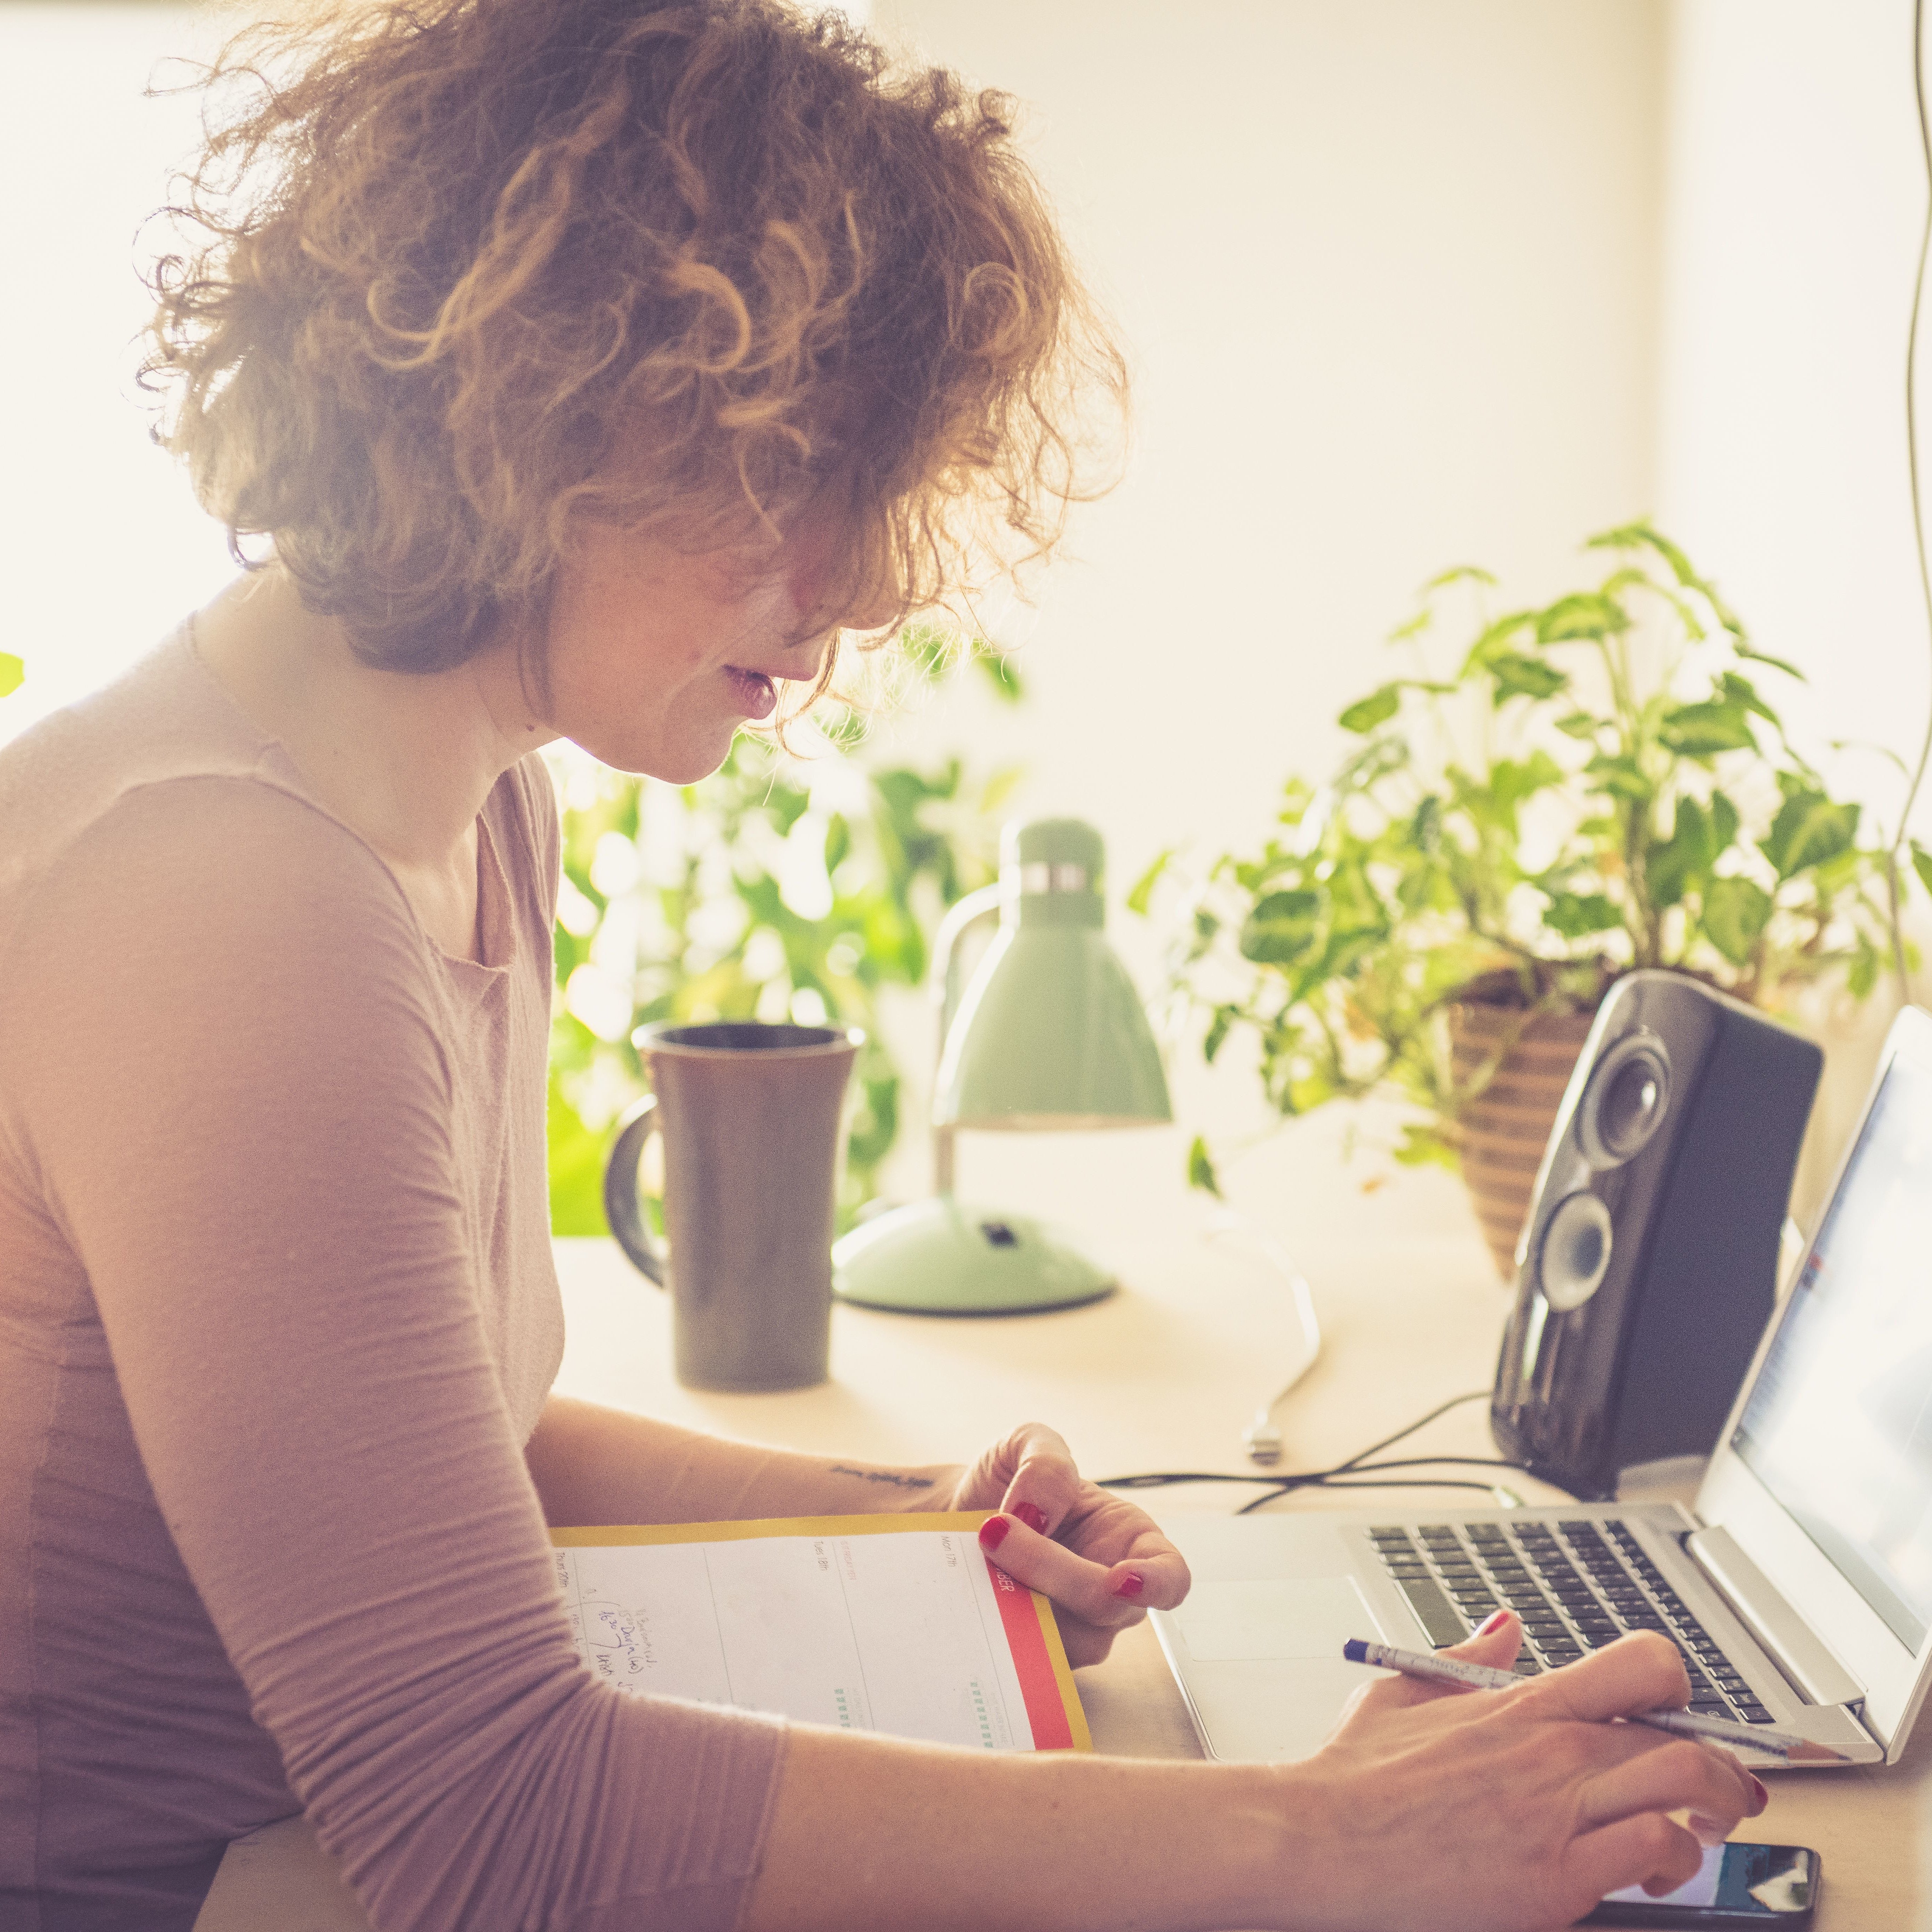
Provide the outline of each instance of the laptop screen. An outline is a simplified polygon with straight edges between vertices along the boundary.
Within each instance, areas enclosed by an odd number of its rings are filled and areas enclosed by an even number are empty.
[[[1748,1467],[1909,1649],[1918,1651],[1932,1622],[1932,1073],[1897,1055],[1888,1069],[1762,1365],[1731,1444]]]

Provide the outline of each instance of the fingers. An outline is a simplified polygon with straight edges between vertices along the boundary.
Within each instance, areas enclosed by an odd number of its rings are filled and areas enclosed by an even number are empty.
[[[1442,1651],[1442,1656],[1507,1670],[1514,1663],[1520,1647],[1522,1627],[1514,1613],[1505,1609],[1497,1610],[1467,1639]]]
[[[1042,1424],[1028,1424],[1016,1430],[1002,1446],[1001,1461],[1010,1463],[1011,1472],[998,1507],[1036,1532],[1051,1537],[1073,1508],[1084,1486],[1067,1444],[1057,1432]]]
[[[1762,1810],[1761,1784],[1729,1754],[1689,1739],[1673,1739],[1606,1767],[1588,1780],[1581,1792],[1585,1817],[1598,1824],[1642,1812],[1687,1810],[1720,1840],[1743,1818]]]
[[[1668,1892],[1688,1882],[1702,1867],[1702,1849],[1694,1835],[1659,1813],[1652,1812],[1621,1819],[1580,1834],[1571,1840],[1564,1859],[1565,1877],[1576,1881],[1577,1898],[1594,1902],[1612,1892],[1640,1884],[1654,1894]]]
[[[1682,1707],[1689,1701],[1689,1684],[1680,1652],[1668,1639],[1654,1632],[1641,1631],[1628,1634],[1578,1662],[1532,1680],[1529,1695],[1573,1718],[1594,1721],[1666,1706]]]
[[[1148,1607],[1172,1608],[1184,1599],[1190,1582],[1186,1565],[1177,1552],[1156,1536],[1149,1537],[1148,1551],[1109,1564],[1087,1560],[1013,1515],[1002,1514],[990,1517],[979,1532],[982,1546],[1016,1582],[1042,1592],[1077,1618],[1102,1626],[1118,1626],[1136,1621]]]

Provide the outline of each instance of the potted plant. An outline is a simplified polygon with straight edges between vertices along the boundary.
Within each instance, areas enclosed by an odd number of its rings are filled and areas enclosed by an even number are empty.
[[[1774,1011],[1802,985],[1834,973],[1861,998],[1897,956],[1898,847],[1862,841],[1860,806],[1838,800],[1790,740],[1760,681],[1801,674],[1754,649],[1738,617],[1672,542],[1641,522],[1589,539],[1612,566],[1600,581],[1540,606],[1492,614],[1490,574],[1459,568],[1426,585],[1418,613],[1393,634],[1402,668],[1340,715],[1358,744],[1325,785],[1290,778],[1276,826],[1257,854],[1221,856],[1188,896],[1174,972],[1183,1006],[1206,1015],[1202,1050],[1211,1063],[1232,1037],[1251,1039],[1267,1100],[1284,1118],[1381,1091],[1412,1103],[1394,1158],[1460,1168],[1499,1270],[1507,1277],[1544,1144],[1597,1004],[1617,975],[1639,967],[1676,969]],[[1218,1192],[1214,1160],[1198,1139],[1190,1154],[1190,1178]],[[1174,860],[1164,854],[1130,900],[1142,912]],[[1459,648],[1447,650],[1448,619],[1460,606],[1468,623]],[[1912,862],[1932,885],[1932,858],[1913,846]]]

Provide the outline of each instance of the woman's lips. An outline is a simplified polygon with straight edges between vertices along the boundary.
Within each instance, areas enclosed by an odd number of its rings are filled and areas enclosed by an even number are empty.
[[[761,721],[772,715],[777,704],[776,689],[770,678],[763,673],[729,665],[724,668],[732,685],[742,713],[750,721]]]

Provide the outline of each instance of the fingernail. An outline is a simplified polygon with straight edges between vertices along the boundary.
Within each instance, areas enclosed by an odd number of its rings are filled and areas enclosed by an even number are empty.
[[[1762,1780],[1754,1774],[1749,1774],[1756,1793],[1758,1808],[1760,1811],[1768,1805],[1769,1794],[1768,1787]]]
[[[1484,1636],[1491,1634],[1503,1628],[1512,1612],[1506,1609],[1500,1608],[1491,1613],[1488,1618],[1478,1628],[1476,1635]]]
[[[1043,1534],[1046,1531],[1047,1519],[1044,1511],[1032,1503],[1022,1502],[1011,1506],[1008,1513],[1036,1532]]]
[[[1140,1573],[1129,1572],[1114,1587],[1113,1593],[1118,1597],[1132,1599],[1139,1598],[1144,1588],[1144,1578]]]
[[[982,1549],[988,1552],[996,1550],[1006,1537],[1011,1526],[1006,1516],[995,1514],[983,1523],[978,1533],[978,1539]]]

